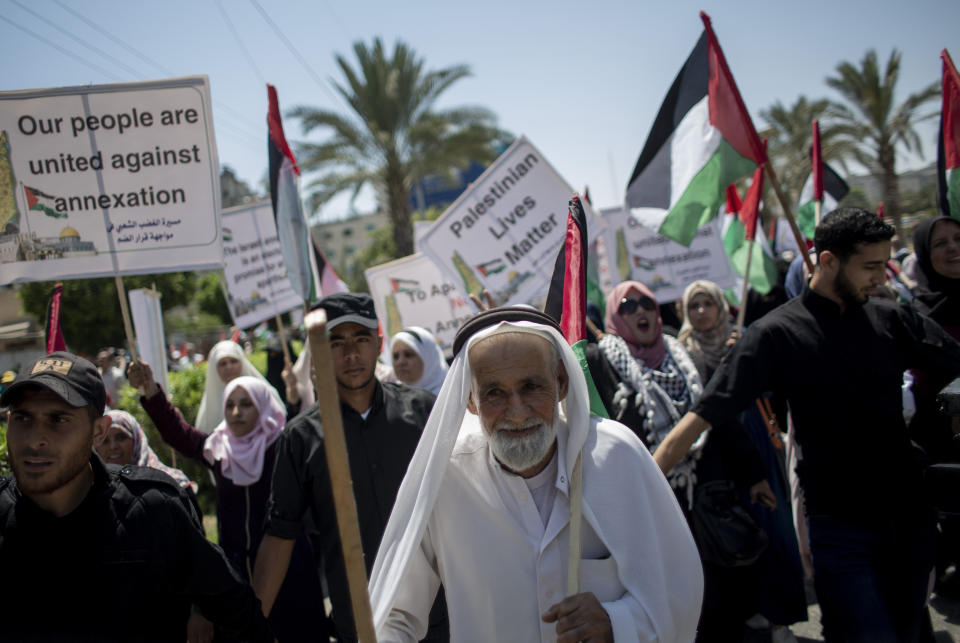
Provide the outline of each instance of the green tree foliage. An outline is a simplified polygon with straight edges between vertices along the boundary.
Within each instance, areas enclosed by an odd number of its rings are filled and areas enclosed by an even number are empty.
[[[436,107],[437,100],[451,85],[471,74],[468,65],[457,65],[437,70],[426,70],[424,61],[405,43],[397,41],[391,54],[386,51],[381,40],[377,37],[369,48],[364,42],[355,42],[356,68],[339,54],[336,58],[345,82],[334,82],[335,88],[351,108],[345,113],[298,105],[288,115],[300,119],[304,135],[319,129],[331,132],[325,143],[306,142],[297,145],[297,158],[303,170],[324,172],[308,185],[310,210],[315,211],[335,194],[349,190],[354,199],[364,186],[372,186],[383,209],[389,214],[396,251],[401,257],[413,253],[410,196],[411,185],[425,176],[445,176],[455,181],[455,169],[466,167],[471,160],[489,164],[497,155],[494,146],[507,142],[509,135],[497,127],[495,117],[489,110],[474,106],[440,109]]]
[[[2,418],[0,418],[0,478],[11,473],[8,457],[6,434],[6,414],[4,413]]]
[[[899,235],[904,239],[901,221],[901,203],[896,166],[896,153],[899,146],[909,151],[915,151],[922,156],[923,152],[920,138],[915,129],[917,122],[936,116],[936,112],[919,115],[922,106],[940,97],[939,81],[935,81],[918,92],[909,95],[899,104],[894,103],[901,58],[900,52],[894,49],[882,71],[875,50],[869,50],[857,66],[849,62],[842,62],[835,68],[836,75],[827,78],[826,83],[843,97],[844,103],[831,102],[831,113],[842,137],[854,146],[856,160],[880,175],[883,187],[885,211],[893,221]]]
[[[819,120],[822,154],[825,161],[846,171],[846,160],[856,156],[856,146],[842,136],[840,128],[829,121],[829,101],[825,99],[809,100],[801,95],[793,105],[788,107],[777,101],[767,109],[760,111],[760,115],[769,125],[760,135],[769,138],[769,155],[775,166],[778,178],[792,207],[796,207],[802,187],[811,171],[812,163],[812,120]]]

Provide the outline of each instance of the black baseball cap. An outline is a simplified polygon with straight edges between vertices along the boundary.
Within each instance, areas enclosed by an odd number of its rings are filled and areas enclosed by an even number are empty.
[[[337,293],[324,297],[318,302],[317,307],[323,308],[327,315],[327,329],[331,330],[341,324],[351,322],[372,329],[378,329],[378,321],[375,311],[373,299],[369,295],[361,293]]]
[[[95,365],[88,360],[65,351],[59,351],[47,355],[39,359],[22,371],[13,383],[5,390],[0,398],[0,406],[9,406],[16,391],[29,387],[42,387],[56,394],[68,404],[77,408],[92,405],[102,415],[107,400],[103,381]]]

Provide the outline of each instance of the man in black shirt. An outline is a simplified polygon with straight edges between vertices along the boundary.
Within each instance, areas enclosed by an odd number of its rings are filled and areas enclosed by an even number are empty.
[[[885,282],[885,269],[894,229],[873,214],[857,208],[842,208],[830,214],[816,230],[815,241],[819,262],[808,290],[755,323],[720,365],[699,403],[673,429],[654,455],[664,472],[669,470],[703,430],[742,411],[761,393],[770,389],[788,400],[803,459],[796,468],[805,494],[816,587],[827,641],[913,641],[918,636],[932,560],[933,514],[921,489],[921,470],[914,460],[901,409],[901,386],[903,370],[918,367],[950,377],[960,372],[960,345],[929,319],[893,302],[868,298],[871,290]]]
[[[0,406],[10,406],[7,440],[14,476],[0,479],[0,626],[2,640],[186,640],[191,603],[234,640],[269,641],[273,640],[252,589],[237,576],[220,549],[206,540],[191,500],[172,478],[151,468],[105,465],[92,449],[108,432],[111,420],[102,415],[106,396],[102,379],[91,362],[66,352],[55,352],[33,363],[2,395]]]
[[[382,345],[372,299],[366,294],[339,293],[323,298],[319,304],[327,313],[330,342],[366,566],[369,575],[398,490],[435,400],[432,393],[398,384],[380,382],[373,376]],[[332,607],[332,616],[339,640],[357,640],[325,454],[317,404],[287,423],[279,442],[267,515],[266,534],[259,549],[254,574],[254,587],[263,604],[264,614],[268,614],[284,577],[295,538],[305,523],[323,560]],[[446,617],[442,607],[435,609],[428,640],[446,640]]]

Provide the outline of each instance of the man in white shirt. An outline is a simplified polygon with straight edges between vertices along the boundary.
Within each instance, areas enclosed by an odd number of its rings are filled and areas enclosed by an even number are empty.
[[[702,595],[702,572],[697,551],[672,491],[645,448],[629,430],[615,422],[590,416],[586,383],[576,358],[550,317],[531,309],[506,307],[483,312],[462,327],[454,344],[455,360],[399,492],[372,574],[371,595],[379,641],[416,641],[425,633],[428,613],[439,584],[445,586],[452,640],[501,641],[691,641],[695,635]],[[579,540],[579,591],[566,596],[570,543]],[[582,522],[570,516],[577,485],[582,489]],[[577,482],[576,464],[582,452],[582,483]]]

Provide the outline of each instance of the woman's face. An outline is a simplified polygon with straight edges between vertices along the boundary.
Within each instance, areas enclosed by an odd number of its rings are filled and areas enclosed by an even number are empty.
[[[398,379],[405,384],[411,384],[419,380],[423,373],[424,367],[423,362],[417,353],[410,347],[401,341],[395,341],[392,350],[392,361],[395,373]]]
[[[236,358],[228,356],[220,359],[217,363],[217,372],[224,385],[242,374],[242,362]]]
[[[133,457],[134,443],[132,438],[126,431],[115,425],[110,427],[105,438],[101,444],[96,447],[97,452],[104,461],[109,464],[126,465],[133,464]]]
[[[960,224],[944,220],[936,223],[933,228],[930,239],[930,259],[934,270],[940,275],[946,278],[953,279],[960,279]]]
[[[259,412],[248,392],[241,387],[237,387],[229,395],[225,403],[225,420],[230,431],[237,437],[242,437],[248,434],[256,427],[259,417]]]
[[[712,328],[718,323],[721,312],[715,300],[706,293],[702,292],[698,292],[691,299],[689,304],[687,313],[691,324],[695,330],[703,332]]]
[[[656,304],[651,298],[636,291],[630,291],[623,299],[635,301],[637,305],[629,305],[625,306],[626,302],[621,301],[617,312],[632,332],[639,345],[651,345],[656,339],[658,334],[657,321],[659,314]],[[636,308],[631,312],[626,312],[625,308]]]

